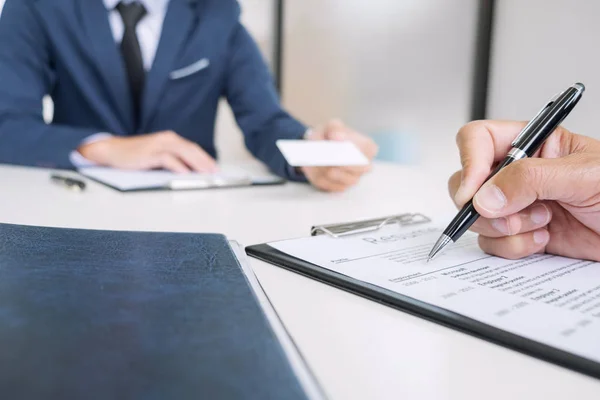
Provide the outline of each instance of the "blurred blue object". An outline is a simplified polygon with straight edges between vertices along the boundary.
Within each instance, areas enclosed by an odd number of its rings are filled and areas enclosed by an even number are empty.
[[[419,160],[420,149],[419,144],[418,135],[407,133],[392,131],[382,131],[370,134],[370,137],[376,142],[379,147],[379,152],[375,159],[377,160],[402,164],[417,164]]]

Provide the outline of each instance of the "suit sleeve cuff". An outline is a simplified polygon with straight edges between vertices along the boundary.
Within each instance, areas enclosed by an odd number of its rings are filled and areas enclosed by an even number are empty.
[[[74,150],[70,153],[69,158],[70,162],[77,168],[89,167],[93,166],[97,166],[98,164],[94,162],[89,160],[81,155],[78,150]],[[106,133],[98,133],[87,137],[81,143],[81,145],[89,144],[112,137],[113,135]]]
[[[307,183],[309,181],[299,167],[294,167],[290,165],[286,162],[286,173],[288,180],[292,181],[297,182]],[[312,131],[309,127],[299,139],[302,140],[306,140],[311,135]]]
[[[289,181],[308,183],[308,180],[305,175],[301,171],[299,167],[293,167],[288,164],[286,167],[286,173]]]

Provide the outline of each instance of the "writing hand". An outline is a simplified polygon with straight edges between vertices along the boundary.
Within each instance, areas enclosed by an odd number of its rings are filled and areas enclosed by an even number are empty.
[[[457,135],[457,142],[461,156],[462,170],[454,174],[449,181],[449,191],[457,206],[462,207],[472,196],[474,206],[481,217],[470,229],[480,234],[479,241],[480,247],[488,253],[511,259],[524,257],[539,252],[546,252],[563,256],[600,261],[600,141],[574,134],[561,127],[552,134],[534,157],[517,161],[502,170],[482,186],[497,162],[503,159],[511,147],[511,143],[526,124],[519,122],[477,121],[464,126]]]

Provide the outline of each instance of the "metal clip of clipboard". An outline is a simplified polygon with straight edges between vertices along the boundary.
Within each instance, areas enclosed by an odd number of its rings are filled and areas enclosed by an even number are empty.
[[[387,225],[394,224],[398,224],[402,226],[407,226],[431,222],[430,218],[418,213],[415,214],[409,213],[375,219],[358,221],[345,223],[315,226],[311,228],[311,235],[314,236],[325,234],[335,238],[339,238],[356,234],[376,231]]]

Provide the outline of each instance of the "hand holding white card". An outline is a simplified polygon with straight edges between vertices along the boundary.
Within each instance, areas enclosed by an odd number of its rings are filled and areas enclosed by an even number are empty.
[[[368,165],[370,160],[358,149],[354,143],[347,141],[335,141],[317,140],[313,141],[303,140],[278,140],[276,144],[289,164],[294,167],[318,167],[359,166]]]

